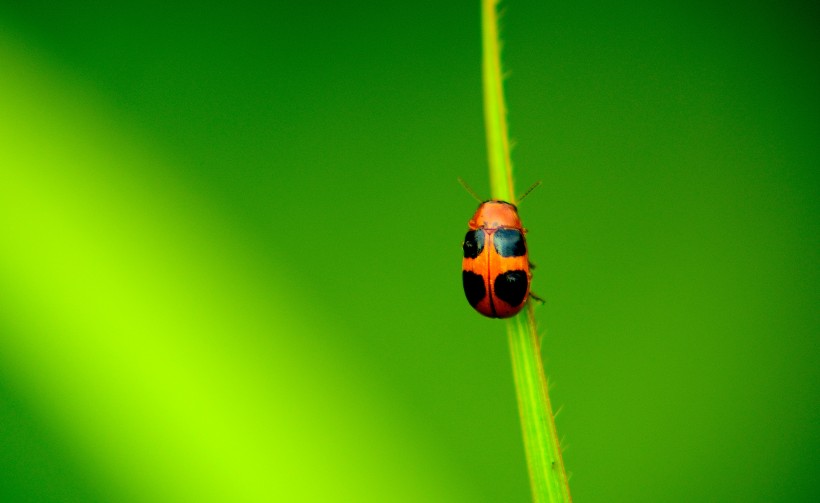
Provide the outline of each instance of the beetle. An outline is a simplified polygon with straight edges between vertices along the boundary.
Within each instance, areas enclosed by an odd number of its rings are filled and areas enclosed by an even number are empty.
[[[530,292],[530,285],[532,276],[525,236],[525,230],[522,225],[517,208],[514,204],[501,200],[488,200],[482,202],[468,224],[469,229],[466,234],[463,243],[462,279],[464,291],[469,304],[481,314],[491,318],[506,318],[514,316],[522,309],[529,297],[541,300]],[[460,180],[472,195],[480,200],[464,182]],[[541,183],[537,182],[519,200]]]

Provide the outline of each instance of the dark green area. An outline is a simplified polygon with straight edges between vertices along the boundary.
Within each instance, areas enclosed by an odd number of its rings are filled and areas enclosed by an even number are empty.
[[[508,1],[502,21],[509,115],[519,191],[538,179],[545,183],[519,207],[535,269],[532,289],[547,301],[538,311],[554,406],[564,408],[557,420],[575,501],[818,501],[818,399],[818,261],[820,162],[820,73],[816,6],[777,2],[749,4],[555,3]],[[396,391],[396,402],[384,405],[403,415],[464,470],[458,483],[485,496],[484,501],[528,501],[529,492],[503,323],[479,317],[466,302],[459,282],[460,242],[476,204],[455,181],[461,175],[482,195],[487,192],[480,81],[479,10],[476,2],[230,4],[215,9],[201,4],[76,5],[29,2],[0,6],[0,29],[22,39],[35,54],[70,72],[136,130],[179,160],[176,174],[254,248],[271,250],[289,276],[297,278],[323,314],[357,338],[326,341],[356,355]],[[98,501],[94,486],[10,382],[0,381],[3,491],[18,501]]]
[[[5,501],[40,503],[90,503],[106,501],[101,494],[101,488],[87,477],[75,458],[71,456],[69,448],[48,427],[43,425],[44,421],[15,387],[14,380],[0,372],[0,466],[3,474],[0,478],[0,494]]]

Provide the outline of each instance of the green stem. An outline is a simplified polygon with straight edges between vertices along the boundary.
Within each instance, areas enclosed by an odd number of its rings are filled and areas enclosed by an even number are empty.
[[[516,203],[513,190],[512,169],[506,119],[506,109],[504,100],[496,10],[496,0],[482,0],[482,23],[483,53],[482,70],[484,94],[484,110],[491,192],[491,198]]]
[[[571,497],[548,393],[547,383],[541,357],[540,345],[535,326],[532,304],[527,305],[526,314],[522,313],[508,321],[507,329],[510,346],[522,428],[529,469],[531,486],[534,501],[539,502],[560,503],[571,502]]]
[[[572,502],[549,398],[532,304],[528,302],[527,308],[507,322],[507,328],[526,454],[534,502],[565,503]],[[483,78],[485,119],[492,198],[516,203],[513,182],[503,89],[496,6],[498,0],[482,0]]]

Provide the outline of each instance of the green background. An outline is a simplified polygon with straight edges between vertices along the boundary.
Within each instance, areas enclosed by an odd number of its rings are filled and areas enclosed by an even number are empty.
[[[530,498],[504,325],[475,314],[464,300],[459,278],[460,242],[476,203],[455,182],[458,175],[488,194],[481,98],[479,9],[476,2],[322,2],[193,4],[2,2],[0,16],[0,495],[4,501],[60,502],[301,501],[525,502]],[[818,179],[820,175],[820,72],[816,6],[798,2],[507,2],[502,20],[509,114],[519,192],[538,179],[545,183],[521,205],[535,269],[534,289],[547,303],[537,308],[551,392],[575,501],[820,501],[818,411]]]

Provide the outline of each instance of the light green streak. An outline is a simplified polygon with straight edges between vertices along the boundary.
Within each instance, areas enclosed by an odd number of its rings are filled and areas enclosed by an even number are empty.
[[[327,342],[336,327],[322,316],[321,303],[309,301],[282,270],[274,286],[258,278],[258,270],[282,267],[271,250],[248,247],[216,209],[176,176],[180,168],[172,165],[75,81],[33,58],[29,49],[0,35],[0,139],[0,319],[9,330],[0,334],[0,367],[24,393],[38,417],[71,452],[72,459],[109,501],[191,502],[322,501],[456,501],[434,456],[422,456],[417,439],[385,412],[384,402],[393,390],[382,389],[352,361],[340,360]]]
[[[550,402],[531,301],[527,308],[507,322],[507,327],[524,441],[528,464],[533,498],[535,502],[562,503],[570,502],[571,498]],[[515,202],[513,180],[506,120],[506,110],[504,101],[496,6],[496,0],[482,0],[483,65],[484,102],[491,190],[492,198]]]

